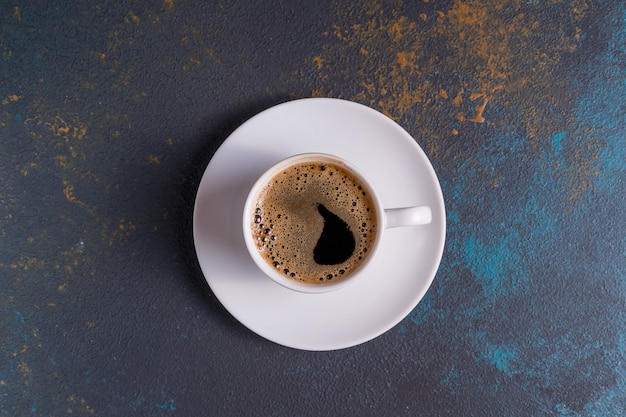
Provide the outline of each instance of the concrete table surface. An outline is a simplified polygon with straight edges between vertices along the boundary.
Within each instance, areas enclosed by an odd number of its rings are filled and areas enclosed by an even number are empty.
[[[338,1],[198,2],[177,0],[44,2],[0,1],[0,416],[89,416],[618,416],[626,414],[626,163],[626,6],[623,1],[431,0],[346,3]],[[402,322],[376,339],[351,348],[327,352],[298,351],[269,342],[241,325],[223,308],[204,281],[193,247],[192,216],[195,193],[205,167],[228,134],[250,117],[272,105],[303,97],[337,97],[368,105],[400,123],[424,149],[440,178],[447,209],[447,238],[442,263],[427,295]]]

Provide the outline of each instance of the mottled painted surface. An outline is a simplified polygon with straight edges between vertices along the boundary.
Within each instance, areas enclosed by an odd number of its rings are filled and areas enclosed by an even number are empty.
[[[626,7],[623,1],[369,1],[356,6],[335,2],[194,2],[175,0],[139,2],[75,1],[71,2],[14,1],[0,3],[0,416],[133,415],[392,416],[618,416],[626,414],[626,229],[623,212],[626,201]],[[366,344],[336,352],[300,352],[269,343],[241,326],[219,304],[203,283],[193,252],[190,220],[195,190],[209,158],[232,129],[257,112],[289,99],[314,96],[342,97],[372,106],[400,122],[416,139],[430,157],[442,183],[448,211],[448,240],[440,270],[427,296],[407,318],[389,332]]]

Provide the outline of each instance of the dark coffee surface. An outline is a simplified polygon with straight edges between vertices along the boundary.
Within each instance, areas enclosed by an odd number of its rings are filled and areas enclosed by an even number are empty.
[[[327,162],[304,162],[290,166],[274,176],[259,193],[251,218],[252,230],[259,249],[268,263],[282,272],[288,277],[305,283],[320,284],[338,281],[348,276],[365,261],[376,238],[377,232],[375,204],[369,193],[357,178],[342,166]]]

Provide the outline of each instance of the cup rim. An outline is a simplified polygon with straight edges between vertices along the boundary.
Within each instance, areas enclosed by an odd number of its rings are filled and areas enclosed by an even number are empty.
[[[304,293],[325,293],[341,289],[355,282],[363,273],[376,256],[381,244],[384,227],[384,209],[377,193],[372,184],[356,166],[342,157],[326,153],[314,152],[306,152],[292,155],[273,164],[262,173],[248,192],[242,213],[244,241],[250,257],[264,274],[275,282],[289,289]],[[281,170],[296,163],[317,160],[327,160],[344,167],[357,177],[368,190],[375,205],[377,221],[377,231],[376,238],[372,246],[368,248],[369,254],[365,260],[347,277],[335,282],[320,284],[314,284],[295,281],[285,277],[267,263],[260,255],[250,230],[251,218],[250,218],[252,206],[258,193],[268,180]]]

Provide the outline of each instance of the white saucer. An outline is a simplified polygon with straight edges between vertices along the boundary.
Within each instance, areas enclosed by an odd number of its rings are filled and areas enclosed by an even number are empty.
[[[221,146],[210,161],[199,186],[194,211],[194,240],[199,263],[206,279],[214,294],[229,312],[242,323],[257,334],[281,345],[306,350],[332,350],[353,346],[375,338],[396,325],[418,304],[430,286],[441,260],[445,238],[445,208],[441,189],[435,173],[425,154],[410,135],[391,119],[366,106],[338,99],[313,98],[292,101],[266,110],[241,125]],[[430,205],[434,218],[430,225],[386,230],[381,248],[368,272],[348,287],[332,292],[320,294],[299,293],[278,285],[260,271],[250,257],[244,244],[241,217],[246,196],[256,179],[271,165],[288,156],[305,152],[318,152],[334,154],[353,163],[368,177],[378,191],[385,208],[419,205]]]

